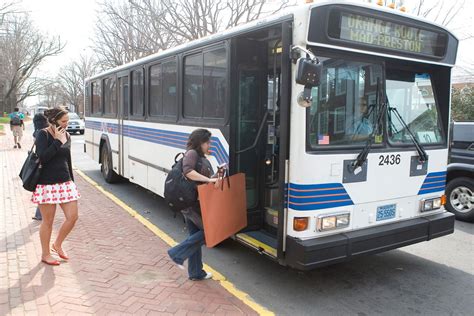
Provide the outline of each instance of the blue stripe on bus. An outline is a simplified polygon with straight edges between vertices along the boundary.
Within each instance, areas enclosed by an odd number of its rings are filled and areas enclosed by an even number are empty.
[[[352,200],[348,200],[346,201],[336,202],[321,204],[303,205],[299,205],[293,204],[290,202],[288,206],[292,209],[294,210],[303,211],[307,211],[323,209],[329,208],[333,208],[342,206],[346,206],[353,205],[353,204]]]
[[[436,172],[430,173],[426,176],[422,185],[418,193],[418,195],[444,191],[446,186],[446,171],[442,171],[444,172]]]
[[[428,183],[424,183],[421,188],[422,189],[431,188],[436,187],[445,186],[446,182],[444,181],[439,181],[441,182]]]
[[[329,189],[340,189],[340,188],[344,189],[342,184],[338,183],[315,184],[298,184],[290,183],[289,185],[289,189],[304,190],[310,190]]]
[[[291,209],[304,211],[331,208],[342,206],[346,206],[354,204],[349,195],[341,183],[311,184],[299,184],[289,183],[285,189],[285,205]]]
[[[427,177],[423,183],[423,184],[434,183],[446,182],[446,178],[445,176],[443,177],[430,178],[428,179]]]
[[[186,133],[164,130],[142,127],[127,125],[123,125],[123,135],[129,137],[181,149],[186,149],[187,140],[190,134]],[[225,163],[229,163],[229,156],[219,138],[215,137],[211,137],[211,154],[215,157],[219,164]],[[86,128],[102,131],[105,127],[109,133],[118,134],[118,124],[114,123],[106,123],[91,121],[86,121]]]
[[[313,197],[309,198],[293,197],[290,196],[290,203],[303,203],[305,204],[323,202],[329,202],[345,200],[350,200],[350,197],[347,193],[339,196]]]
[[[440,186],[440,187],[424,189],[421,189],[418,194],[421,195],[421,194],[425,194],[437,192],[444,192],[445,190],[445,186]]]
[[[437,172],[429,173],[427,176],[427,178],[432,177],[442,176],[446,176],[447,172],[445,171],[441,172]]]
[[[343,194],[347,194],[346,190],[343,188],[339,188],[341,189],[318,191],[301,191],[289,190],[288,194],[293,197],[308,197],[312,196],[316,197],[323,196],[329,196],[333,195],[337,196]]]

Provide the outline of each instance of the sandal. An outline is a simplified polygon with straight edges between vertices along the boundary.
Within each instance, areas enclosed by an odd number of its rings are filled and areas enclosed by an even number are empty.
[[[56,248],[54,244],[52,244],[51,247],[51,251],[55,252],[61,259],[68,260],[69,258],[64,252],[63,250],[62,252],[62,248],[59,252]]]
[[[60,265],[60,262],[57,260],[48,261],[44,259],[41,259],[42,262],[48,265],[56,266]]]

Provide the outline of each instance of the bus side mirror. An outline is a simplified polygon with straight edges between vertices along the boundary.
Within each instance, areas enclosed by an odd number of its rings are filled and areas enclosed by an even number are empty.
[[[317,59],[313,59],[306,57],[300,57],[297,62],[297,66],[296,83],[311,87],[318,86],[320,82],[322,70],[322,65]]]

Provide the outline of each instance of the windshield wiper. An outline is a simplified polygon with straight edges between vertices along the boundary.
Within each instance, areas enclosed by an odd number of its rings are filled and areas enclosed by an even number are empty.
[[[398,111],[397,108],[393,107],[388,107],[388,110],[394,113],[395,113],[395,115],[399,121],[408,132],[409,135],[411,139],[414,144],[419,156],[419,161],[423,163],[427,161],[428,160],[428,156],[422,146],[418,141]]]
[[[373,128],[365,145],[363,149],[358,155],[352,164],[352,172],[354,172],[357,168],[361,167],[366,160],[371,148],[374,138],[375,132],[378,132],[380,126],[380,122],[386,110],[387,104],[383,102],[382,109],[377,113],[376,124],[375,128]],[[375,107],[380,108],[379,98],[380,96],[380,78],[377,78],[377,82],[376,97]]]
[[[379,128],[381,125],[381,120],[387,108],[387,103],[382,103],[381,105],[381,109],[378,113],[376,121],[376,125],[373,129],[363,149],[358,155],[354,162],[352,164],[352,171],[354,171],[359,167],[361,167],[366,160],[369,153],[371,149],[372,143],[373,145],[374,136],[376,132],[379,132]],[[379,103],[376,103],[376,106],[379,107]]]

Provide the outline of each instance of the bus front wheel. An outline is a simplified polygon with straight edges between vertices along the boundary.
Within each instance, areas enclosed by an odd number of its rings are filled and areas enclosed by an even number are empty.
[[[472,178],[462,177],[452,179],[447,185],[446,190],[447,201],[446,204],[446,208],[456,216],[456,219],[464,221],[474,222],[474,183]]]
[[[120,178],[119,176],[113,169],[112,153],[108,150],[108,148],[106,144],[104,144],[101,149],[101,172],[103,176],[103,177],[107,183],[113,183],[117,182]]]

